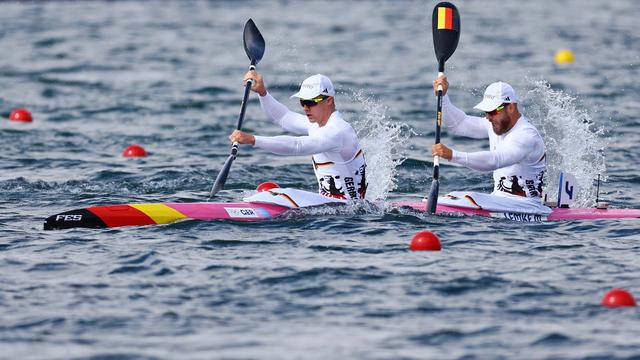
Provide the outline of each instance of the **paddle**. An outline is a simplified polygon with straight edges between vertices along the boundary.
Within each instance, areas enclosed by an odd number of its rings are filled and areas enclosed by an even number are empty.
[[[255,70],[256,66],[262,58],[265,50],[265,41],[252,19],[249,19],[246,23],[244,28],[243,39],[245,51],[251,62],[248,70]],[[231,166],[237,155],[239,143],[234,142],[229,156],[225,162],[223,167],[216,179],[210,193],[209,199],[216,195],[224,186],[226,182]],[[249,79],[246,84],[239,117],[237,123],[236,129],[241,130],[246,109],[247,101],[253,81]]]
[[[432,18],[432,27],[433,41],[436,57],[438,61],[438,77],[444,76],[445,63],[455,51],[458,44],[460,33],[460,17],[457,8],[452,4],[448,2],[440,2],[434,8]],[[439,189],[439,156],[434,156],[433,178],[427,202],[427,211],[430,213],[435,213],[437,204]],[[438,86],[435,144],[440,143],[440,139],[442,112],[442,97],[443,87]]]

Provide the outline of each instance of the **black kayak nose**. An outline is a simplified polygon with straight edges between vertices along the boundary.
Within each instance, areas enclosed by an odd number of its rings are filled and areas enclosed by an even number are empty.
[[[43,226],[44,230],[54,230],[74,228],[107,228],[106,224],[96,215],[86,209],[80,209],[76,210],[73,210],[50,216],[45,221]]]

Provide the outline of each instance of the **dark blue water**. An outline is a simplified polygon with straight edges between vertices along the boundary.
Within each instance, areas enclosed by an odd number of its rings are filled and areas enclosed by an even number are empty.
[[[640,359],[640,317],[636,309],[604,309],[599,304],[606,290],[621,286],[640,296],[640,223],[637,219],[528,224],[473,217],[455,218],[376,210],[363,205],[341,210],[316,210],[307,216],[254,224],[191,221],[156,227],[44,232],[41,226],[45,217],[66,210],[100,204],[160,201],[203,201],[230,150],[226,138],[236,124],[243,89],[241,79],[249,64],[242,46],[243,23],[252,16],[266,39],[267,51],[259,66],[273,95],[297,109],[290,96],[304,77],[320,72],[330,76],[338,88],[337,106],[361,133],[370,166],[370,196],[384,200],[420,199],[429,189],[432,167],[428,149],[433,140],[435,103],[429,84],[437,71],[430,30],[432,2],[412,1],[278,2],[257,1],[5,2],[0,3],[0,128],[0,359],[210,359],[214,358],[519,359]],[[580,206],[593,206],[597,173],[606,178],[599,194],[616,208],[640,207],[639,141],[640,7],[635,1],[572,1],[469,1],[457,4],[462,16],[462,35],[458,49],[447,65],[453,101],[470,112],[487,84],[500,79],[512,83],[522,96],[521,108],[539,127],[547,140],[550,190],[560,170],[572,171],[582,186]],[[313,190],[315,181],[308,158],[280,158],[243,146],[219,201],[239,200],[264,180],[274,180],[284,186]],[[491,191],[492,177],[445,164],[441,170],[441,193],[463,189]],[[443,242],[442,252],[410,252],[407,247],[413,234],[424,229],[437,233]],[[261,113],[254,93],[243,128],[261,134],[280,134]],[[487,143],[448,135],[445,129],[442,142],[469,151],[484,149]],[[36,118],[31,125],[6,121],[12,109],[26,106]],[[564,46],[576,52],[576,63],[566,66],[553,65],[553,53]],[[145,146],[151,155],[142,159],[123,159],[122,150],[133,142]]]

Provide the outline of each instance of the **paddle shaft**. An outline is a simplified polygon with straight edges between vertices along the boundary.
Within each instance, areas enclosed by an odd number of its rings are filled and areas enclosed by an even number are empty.
[[[440,144],[441,131],[442,111],[442,107],[443,89],[442,85],[438,85],[437,90],[437,106],[436,123],[435,144]],[[433,179],[438,181],[439,177],[439,156],[434,156],[434,164]],[[444,76],[444,63],[443,63],[438,73],[438,78]]]
[[[437,204],[437,200],[439,193],[439,156],[434,156],[433,178],[427,201],[427,212],[432,214],[436,212]],[[435,145],[440,143],[442,112],[442,104],[443,90],[442,85],[439,85],[437,89],[437,107],[436,122]],[[439,70],[438,77],[444,76],[444,62],[439,63]]]
[[[460,32],[460,18],[457,8],[452,4],[448,2],[440,2],[434,7],[432,15],[432,31],[434,48],[438,64],[438,78],[444,76],[445,62],[454,52],[458,44]],[[427,211],[434,214],[436,211],[439,192],[439,156],[434,156],[433,178],[427,201]],[[435,144],[440,144],[440,139],[442,116],[442,100],[444,89],[440,84],[437,89],[437,104],[436,125]]]
[[[240,112],[236,128],[236,130],[241,130],[246,110],[248,97],[249,97],[250,91],[253,84],[253,80],[249,79],[246,83]],[[238,142],[233,142],[231,153],[235,159],[238,149]],[[250,71],[255,70],[256,67],[253,63],[249,68]]]
[[[255,70],[257,65],[264,55],[265,47],[265,41],[252,19],[249,19],[245,25],[243,33],[243,42],[245,51],[251,62],[249,67],[249,71]],[[224,187],[232,164],[236,158],[239,146],[238,142],[234,141],[229,155],[222,169],[216,179],[210,193],[209,200],[219,191]],[[236,130],[241,130],[243,121],[245,115],[248,98],[254,81],[250,78],[246,83],[243,97],[241,105],[241,109],[237,123]]]
[[[232,163],[236,159],[239,147],[239,144],[236,140],[232,145],[230,154],[217,177],[210,192],[209,199],[210,200],[223,188],[226,182]],[[248,98],[253,84],[253,80],[249,79],[246,83],[239,117],[237,123],[236,130],[241,130],[243,121],[245,115]],[[255,70],[256,66],[252,63],[249,68],[250,71]]]

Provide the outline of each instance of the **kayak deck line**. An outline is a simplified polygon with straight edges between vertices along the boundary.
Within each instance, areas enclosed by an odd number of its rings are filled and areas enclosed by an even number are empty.
[[[254,202],[241,202],[219,203],[206,202],[180,203],[151,203],[104,205],[73,210],[50,216],[44,221],[44,230],[51,230],[75,228],[110,228],[128,226],[139,226],[165,224],[183,220],[214,220],[259,221],[272,219],[294,210],[283,205]],[[640,218],[640,209],[557,208],[552,209],[550,215],[541,215],[522,213],[492,212],[487,210],[455,207],[446,205],[438,204],[435,215],[474,215],[525,222],[561,221],[607,219]],[[423,202],[402,201],[387,203],[388,207],[407,208],[422,213],[427,212],[427,204]]]

